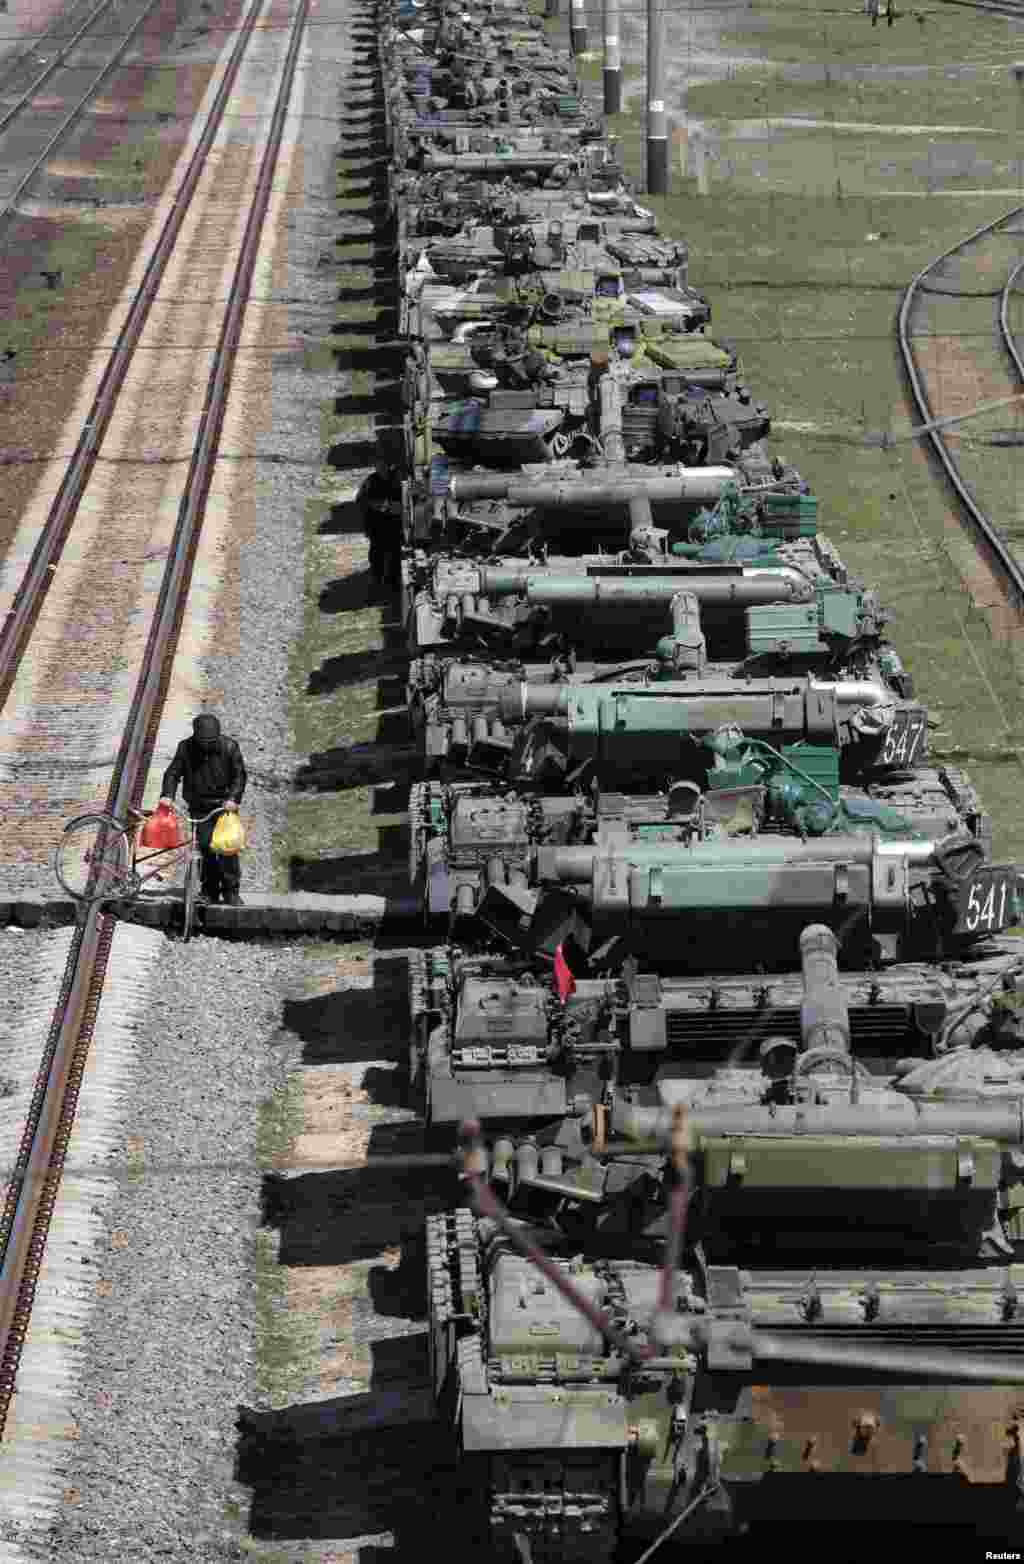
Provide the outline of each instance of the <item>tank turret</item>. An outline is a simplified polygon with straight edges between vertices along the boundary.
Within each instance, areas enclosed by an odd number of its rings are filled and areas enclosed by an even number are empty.
[[[471,1177],[477,1211],[433,1219],[428,1235],[434,1384],[459,1397],[463,1445],[474,1452],[477,1483],[496,1538],[504,1534],[511,1488],[522,1491],[540,1440],[557,1470],[583,1459],[594,1524],[590,1556],[610,1558],[622,1531],[655,1538],[703,1498],[725,1527],[759,1511],[768,1475],[856,1477],[870,1453],[891,1476],[950,1465],[947,1384],[970,1388],[968,1400],[994,1432],[972,1422],[972,1476],[992,1506],[1006,1495],[1004,1428],[1024,1373],[1015,1356],[1017,1165],[1024,1134],[1024,1064],[981,1045],[880,1076],[858,1059],[859,1006],[828,929],[811,925],[801,935],[796,1020],[762,1041],[757,1060],[698,1076],[690,1063],[656,1083],[661,1105],[641,1106],[645,1087],[605,1079],[588,1128],[581,1108],[578,1137],[522,1122],[498,1130],[481,1114]],[[550,1007],[565,1016],[591,1007],[577,992]],[[513,1385],[532,1397],[529,1424],[518,1415]],[[857,1507],[872,1502],[862,1480],[853,1484]],[[547,1536],[539,1510],[529,1533],[536,1542]],[[500,1015],[494,987],[480,1016]],[[822,1261],[826,1241],[840,1265]]]
[[[989,843],[984,814],[961,812],[977,798],[959,793],[939,772],[920,778],[920,793],[895,791],[904,813],[866,788],[840,786],[838,751],[825,746],[796,744],[779,749],[729,733],[726,763],[718,769],[695,744],[691,764],[661,792],[499,796],[473,783],[419,788],[411,800],[411,872],[427,916],[482,949],[492,940],[541,959],[571,939],[595,970],[610,969],[641,950],[656,964],[690,969],[720,961],[721,941],[743,936],[760,944],[766,962],[778,939],[785,948],[794,923],[815,917],[841,929],[854,961],[932,953],[1011,926],[1018,916],[1016,871],[986,863]]]

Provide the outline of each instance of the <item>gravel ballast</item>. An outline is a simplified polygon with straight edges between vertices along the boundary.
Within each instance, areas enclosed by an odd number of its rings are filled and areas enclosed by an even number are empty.
[[[259,1108],[286,1079],[281,1005],[302,959],[302,948],[201,939],[164,942],[155,970],[121,1153],[133,1166],[104,1216],[109,1242],[94,1255],[99,1296],[88,1331],[87,1356],[62,1512],[46,1534],[7,1536],[26,1557],[82,1564],[259,1559],[265,1550],[245,1541],[250,1494],[235,1484],[238,1407],[257,1405],[255,1247],[261,1212],[262,1172],[256,1161]],[[334,315],[337,281],[316,264],[331,236],[339,63],[348,46],[349,0],[320,0],[307,36],[294,106],[301,114],[301,158],[277,179],[300,177],[275,268],[274,298],[288,304],[289,350],[275,353],[264,401],[253,410],[254,447],[275,454],[257,467],[256,506],[205,665],[206,708],[217,711],[242,746],[251,777],[244,810],[251,827],[242,886],[271,886],[274,839],[284,830],[289,786],[298,764],[289,740],[288,646],[300,623],[303,585],[302,519],[317,478],[321,403],[337,389],[337,377],[303,368],[302,342],[324,340]]]

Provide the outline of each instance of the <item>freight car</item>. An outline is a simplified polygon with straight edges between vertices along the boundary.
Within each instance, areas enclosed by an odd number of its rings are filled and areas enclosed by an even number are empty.
[[[568,59],[517,2],[462,9],[395,0],[381,29],[405,365],[401,462],[390,492],[410,649],[409,706],[434,779],[411,790],[411,876],[438,943],[412,956],[409,1068],[432,1139],[467,1151],[461,1193],[427,1228],[430,1362],[439,1413],[456,1441],[465,1507],[489,1556],[529,1561],[611,1560],[627,1533],[664,1542],[732,1531],[747,1516],[982,1515],[999,1527],[1024,1492],[1019,1290],[1024,1277],[1024,949],[1014,934],[1024,887],[1016,866],[991,861],[991,823],[967,775],[929,762],[927,725],[875,591],[853,577],[818,527],[816,502],[799,474],[765,447],[771,424],[728,344],[716,342],[686,242],[666,239],[634,194]]]

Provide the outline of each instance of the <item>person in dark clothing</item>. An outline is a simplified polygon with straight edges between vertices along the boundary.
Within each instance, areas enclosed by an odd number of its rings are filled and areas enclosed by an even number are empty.
[[[363,483],[359,497],[364,529],[369,540],[369,568],[375,583],[382,588],[396,590],[401,586],[402,500],[401,480],[396,467],[384,457],[378,457],[374,470]]]
[[[163,777],[161,804],[171,804],[180,781],[186,807],[193,818],[205,815],[218,808],[236,810],[241,803],[247,779],[243,757],[236,741],[222,734],[219,720],[214,715],[204,714],[194,718],[192,736],[180,742],[173,758]],[[221,900],[228,905],[240,905],[240,862],[237,855],[222,855],[211,851],[211,838],[218,819],[214,817],[197,826],[197,841],[202,857],[202,894],[211,904]]]

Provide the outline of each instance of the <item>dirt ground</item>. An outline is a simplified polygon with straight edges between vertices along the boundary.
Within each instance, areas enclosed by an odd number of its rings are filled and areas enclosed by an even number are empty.
[[[167,183],[188,135],[191,119],[205,92],[225,33],[209,31],[193,63],[179,56],[189,22],[200,14],[198,0],[162,0],[139,34],[139,51],[151,64],[134,64],[117,71],[105,86],[105,93],[66,143],[38,192],[40,200],[0,234],[0,319],[18,344],[15,370],[0,378],[0,466],[5,468],[0,513],[0,556],[7,549],[38,476],[38,462],[55,448],[56,437],[78,394],[78,373],[103,337],[109,314],[128,277],[152,207]],[[173,124],[162,123],[145,101],[161,73],[153,67],[176,46]],[[126,200],[123,154],[126,142],[134,146],[149,130],[144,173]],[[218,0],[202,25],[223,29],[233,26],[241,10],[240,0]],[[40,269],[61,264],[66,278],[60,295],[47,293]]]

